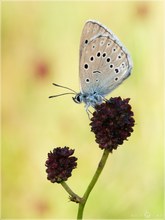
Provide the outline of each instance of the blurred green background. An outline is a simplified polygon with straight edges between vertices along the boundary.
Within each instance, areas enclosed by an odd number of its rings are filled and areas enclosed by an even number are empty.
[[[135,114],[136,123],[133,134],[124,144],[111,154],[104,170],[99,180],[89,198],[84,214],[84,218],[121,219],[126,218],[139,219],[148,218],[163,219],[163,67],[164,63],[163,48],[163,1],[156,2],[112,1],[95,1],[73,2],[69,1],[41,2],[1,2],[2,22],[2,218],[76,218],[77,205],[69,201],[68,196],[60,185],[50,183],[46,178],[45,163],[49,151],[58,146],[68,146],[75,149],[75,155],[79,158],[78,165],[68,183],[75,192],[81,196],[86,188],[96,168],[102,152],[94,140],[94,135],[90,131],[89,120],[83,106],[74,104],[70,95],[54,99],[48,99],[49,95],[61,93],[62,89],[53,87],[50,83],[55,82],[70,87],[79,92],[78,64],[79,60],[79,42],[83,26],[86,20],[91,19],[97,20],[109,27],[119,38],[128,49],[133,59],[134,65],[131,77],[108,96],[111,97],[120,96],[124,98],[130,97],[133,110]]]

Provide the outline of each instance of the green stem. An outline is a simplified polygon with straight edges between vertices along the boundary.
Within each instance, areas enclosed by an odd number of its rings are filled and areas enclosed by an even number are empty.
[[[61,184],[66,191],[67,191],[70,196],[70,200],[74,202],[79,203],[81,202],[82,198],[81,198],[71,190],[71,189],[64,180],[62,183],[61,181]]]
[[[80,203],[79,204],[77,219],[79,219],[79,220],[83,218],[83,214],[84,208],[90,193],[95,185],[104,167],[108,157],[109,153],[109,151],[105,149],[103,153],[102,157],[99,163],[96,171],[90,183],[87,188],[87,189],[82,198]]]

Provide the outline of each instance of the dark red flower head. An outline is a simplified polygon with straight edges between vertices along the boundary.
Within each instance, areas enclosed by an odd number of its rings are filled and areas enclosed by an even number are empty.
[[[101,149],[107,149],[111,152],[124,142],[125,139],[126,141],[128,136],[129,137],[133,131],[133,127],[135,122],[132,116],[133,116],[133,112],[131,111],[131,107],[128,103],[130,99],[129,98],[125,99],[122,100],[121,97],[114,97],[116,98],[112,98],[104,103],[95,107],[96,111],[93,114],[90,125],[91,125],[91,131],[95,133],[96,141]]]
[[[64,148],[59,147],[53,149],[53,152],[48,153],[48,158],[45,165],[48,168],[46,169],[47,175],[47,179],[51,181],[53,183],[58,182],[56,183],[61,183],[62,181],[66,181],[71,175],[72,170],[76,168],[77,166],[77,158],[73,156],[71,156],[74,152],[74,150],[70,149],[67,147],[62,147]]]

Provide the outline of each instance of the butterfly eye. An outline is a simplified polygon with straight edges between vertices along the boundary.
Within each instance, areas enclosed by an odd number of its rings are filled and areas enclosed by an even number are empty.
[[[78,95],[77,93],[75,97],[72,97],[72,98],[74,101],[75,102],[79,104],[82,102],[82,95],[79,93]]]

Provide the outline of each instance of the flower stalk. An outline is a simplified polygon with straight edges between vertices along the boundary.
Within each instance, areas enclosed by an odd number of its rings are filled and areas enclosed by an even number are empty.
[[[61,184],[63,187],[67,192],[70,196],[70,200],[77,203],[81,203],[82,199],[83,198],[81,198],[71,190],[71,189],[64,180],[62,183],[61,181]]]
[[[106,163],[107,159],[109,155],[109,150],[105,149],[103,153],[102,157],[99,163],[96,171],[90,183],[87,188],[87,189],[84,194],[80,203],[79,204],[78,212],[77,217],[78,220],[82,219],[83,217],[83,213],[85,205],[90,194],[98,179]]]

